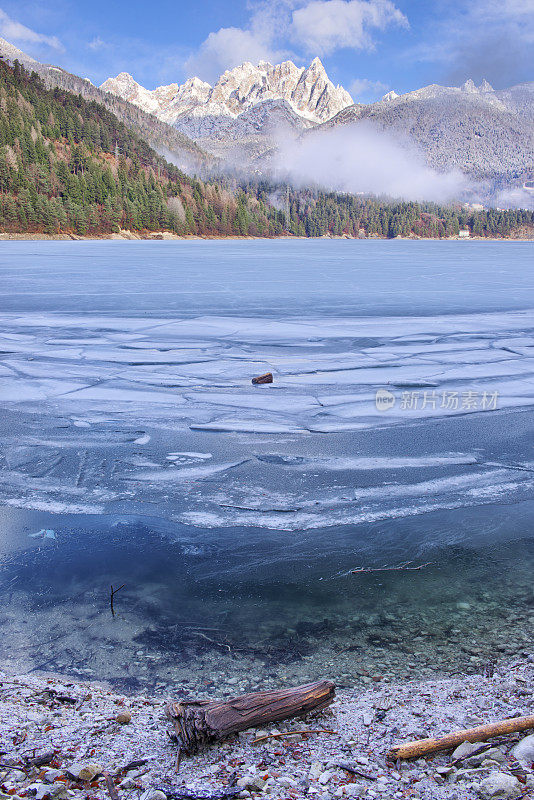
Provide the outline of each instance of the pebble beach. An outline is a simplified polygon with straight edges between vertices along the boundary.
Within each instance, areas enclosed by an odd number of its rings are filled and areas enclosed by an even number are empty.
[[[534,682],[534,657],[524,653],[481,674],[442,679],[374,684],[363,689],[341,690],[329,708],[306,717],[239,734],[176,763],[178,749],[163,707],[172,696],[119,695],[103,684],[86,683],[55,675],[0,675],[0,799],[34,797],[38,800],[102,800],[107,797],[158,800],[177,798],[270,797],[276,800],[307,797],[322,800],[339,797],[435,800],[457,800],[534,797],[534,738],[528,731],[477,744],[463,744],[454,751],[412,761],[388,763],[387,751],[405,740],[442,736],[454,731],[531,713]],[[194,699],[216,698],[216,690]]]

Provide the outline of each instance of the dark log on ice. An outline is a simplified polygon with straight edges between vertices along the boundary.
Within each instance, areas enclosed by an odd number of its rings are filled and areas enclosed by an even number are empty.
[[[252,384],[268,384],[273,383],[273,374],[269,372],[257,377],[252,378]]]
[[[258,692],[240,696],[226,701],[185,701],[167,704],[166,712],[173,724],[181,750],[187,754],[195,754],[202,745],[222,740],[234,733],[303,715],[325,708],[333,701],[335,694],[335,685],[328,680],[276,691]]]

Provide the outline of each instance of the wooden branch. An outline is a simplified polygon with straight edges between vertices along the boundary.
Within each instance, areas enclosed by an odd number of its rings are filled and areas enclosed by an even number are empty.
[[[124,588],[125,584],[122,585],[116,589],[114,589],[113,585],[111,585],[110,590],[110,606],[111,612],[113,617],[115,617],[114,602],[114,597],[120,590]]]
[[[221,740],[237,732],[299,716],[325,708],[333,701],[335,694],[335,685],[329,681],[321,681],[316,683],[280,690],[253,693],[234,698],[228,701],[185,701],[167,704],[166,712],[173,724],[179,745],[186,754],[195,754],[202,745]]]
[[[256,744],[271,738],[281,738],[299,735],[314,734],[334,734],[338,732],[326,729],[309,729],[307,730],[300,730],[284,732],[278,732],[265,735],[257,738],[253,740],[252,744]]]
[[[173,789],[167,786],[162,786],[154,787],[165,794],[169,800],[227,800],[241,794],[244,790],[240,788],[227,788],[213,794],[204,793],[200,791],[188,792],[181,789]]]
[[[408,561],[395,566],[384,567],[380,568],[370,568],[362,567],[352,570],[351,569],[351,574],[363,574],[380,572],[399,571],[418,571],[431,565],[435,562],[427,562],[417,566],[409,566],[414,562]]]
[[[348,772],[349,774],[367,779],[368,780],[377,780],[377,777],[362,771],[351,764],[341,763],[334,765]]]
[[[107,771],[103,773],[105,780],[107,789],[110,796],[111,800],[119,800],[119,795],[113,779]]]
[[[461,730],[438,739],[425,739],[409,742],[392,748],[388,755],[389,760],[417,758],[448,749],[453,749],[464,742],[482,742],[494,737],[527,730],[534,728],[534,715],[513,718],[490,724],[478,726],[474,728]]]

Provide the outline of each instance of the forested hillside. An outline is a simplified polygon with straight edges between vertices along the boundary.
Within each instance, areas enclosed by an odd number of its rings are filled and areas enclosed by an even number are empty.
[[[520,209],[507,210],[489,209],[485,211],[474,211],[458,206],[444,207],[433,204],[383,200],[331,193],[307,191],[301,191],[293,195],[290,202],[290,230],[293,234],[311,237],[321,236],[326,232],[335,235],[347,234],[353,236],[363,235],[389,238],[415,236],[434,238],[444,238],[458,235],[460,230],[469,230],[472,235],[486,237],[504,237],[526,235],[534,236],[534,212]]]
[[[29,73],[16,63],[13,68],[0,61],[0,226],[4,231],[91,234],[107,233],[124,228],[136,231],[169,230],[179,234],[273,235],[282,231],[277,212],[256,199],[239,191],[235,195],[221,186],[203,183],[189,177],[157,155],[154,150],[101,105],[60,89],[47,90],[38,75]]]
[[[293,191],[289,198],[290,220],[286,223],[285,202],[279,202],[280,188],[256,182],[242,187],[229,178],[207,182],[190,177],[168,163],[102,105],[59,88],[47,89],[37,74],[28,72],[17,62],[12,67],[0,60],[0,231],[10,233],[31,233],[101,235],[125,229],[142,233],[165,230],[181,235],[258,236],[278,236],[288,230],[293,235],[311,236],[334,235],[395,237],[399,235],[446,236],[457,234],[460,227],[468,226],[476,235],[505,236],[533,225],[534,213],[521,211],[470,213],[457,209],[333,194],[317,191]]]

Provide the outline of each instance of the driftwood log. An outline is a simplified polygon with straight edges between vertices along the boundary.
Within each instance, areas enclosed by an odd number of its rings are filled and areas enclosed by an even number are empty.
[[[435,739],[430,738],[409,742],[395,747],[387,754],[390,760],[417,758],[445,750],[452,749],[467,741],[472,743],[481,742],[494,737],[527,730],[534,728],[534,715],[523,717],[518,717],[455,732],[441,738]]]
[[[329,681],[322,681],[293,688],[247,694],[225,701],[185,701],[167,704],[166,712],[172,723],[181,749],[186,754],[195,754],[202,745],[221,740],[237,732],[304,715],[312,711],[323,709],[333,701],[335,694],[335,685]]]
[[[252,378],[252,384],[256,385],[261,384],[268,384],[273,383],[273,374],[269,372],[262,375]]]

